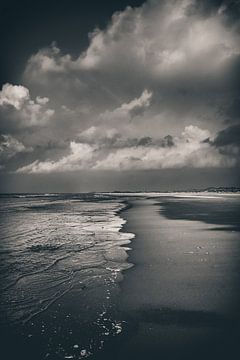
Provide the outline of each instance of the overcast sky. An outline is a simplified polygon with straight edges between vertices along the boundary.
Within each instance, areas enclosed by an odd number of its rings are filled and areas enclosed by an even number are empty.
[[[0,163],[1,191],[56,191],[159,190],[188,189],[196,187],[239,185],[240,121],[240,1],[159,0],[137,1],[56,1],[50,0],[39,3],[27,1],[2,3],[1,8],[2,64],[0,100]]]

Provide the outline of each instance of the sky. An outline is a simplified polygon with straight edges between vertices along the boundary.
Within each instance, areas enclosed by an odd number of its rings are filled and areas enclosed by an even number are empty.
[[[1,58],[0,89],[0,192],[64,192],[130,190],[181,190],[214,186],[239,186],[240,120],[240,1],[200,0],[95,1],[65,0],[60,2],[53,0],[37,2],[25,1],[2,1],[0,8]]]

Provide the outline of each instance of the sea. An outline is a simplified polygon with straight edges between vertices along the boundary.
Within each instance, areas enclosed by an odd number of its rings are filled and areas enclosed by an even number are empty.
[[[128,206],[122,199],[117,199],[110,195],[100,194],[14,194],[0,196],[0,232],[1,236],[0,249],[0,326],[5,352],[13,357],[20,352],[24,358],[61,359],[86,358],[100,351],[108,341],[121,333],[125,325],[119,318],[115,318],[113,307],[119,291],[119,283],[122,279],[123,271],[130,268],[132,264],[128,262],[128,246],[134,234],[121,231],[125,221],[121,215],[122,210]],[[36,345],[39,353],[36,355]]]

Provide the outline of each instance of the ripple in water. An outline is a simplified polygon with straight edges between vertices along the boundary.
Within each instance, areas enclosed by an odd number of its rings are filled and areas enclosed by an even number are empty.
[[[90,195],[30,195],[2,196],[0,209],[1,223],[0,263],[1,289],[1,326],[7,334],[12,332],[22,337],[21,341],[29,350],[38,344],[39,358],[84,358],[103,350],[107,339],[121,335],[126,325],[123,320],[116,318],[115,304],[119,291],[119,282],[122,278],[122,271],[132,266],[127,261],[127,246],[134,235],[120,231],[125,221],[119,216],[126,204],[113,198]]]

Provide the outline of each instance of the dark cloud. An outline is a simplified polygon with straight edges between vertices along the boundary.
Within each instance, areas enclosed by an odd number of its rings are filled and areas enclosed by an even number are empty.
[[[138,145],[140,146],[144,146],[152,144],[152,138],[150,137],[144,137],[140,139],[139,138]]]
[[[240,4],[239,0],[229,0],[223,2],[223,12],[225,16],[226,22],[229,26],[236,26],[237,30],[240,31]]]
[[[240,98],[235,98],[230,105],[226,112],[226,114],[228,117],[227,121],[230,122],[240,122]]]
[[[186,11],[189,16],[200,15],[203,17],[207,17],[215,15],[217,13],[221,13],[227,26],[235,26],[240,31],[240,4],[239,0],[195,0],[187,6]]]
[[[227,1],[219,0],[202,0],[200,1],[195,1],[190,3],[186,8],[186,12],[189,16],[200,15],[204,17],[210,16],[216,13],[226,2]]]
[[[219,132],[213,142],[214,145],[218,147],[221,147],[229,145],[235,145],[240,147],[240,125],[233,125]]]

